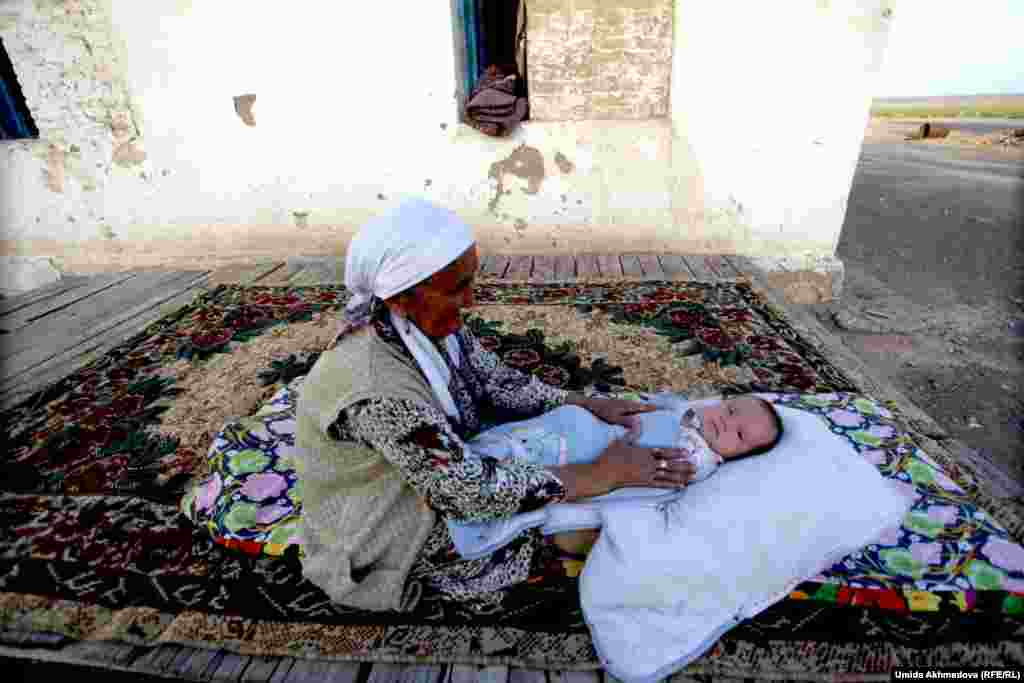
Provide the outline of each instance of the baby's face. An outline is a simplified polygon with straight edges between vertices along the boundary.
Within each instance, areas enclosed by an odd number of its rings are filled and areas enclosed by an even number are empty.
[[[774,440],[776,429],[773,415],[757,399],[749,397],[724,400],[716,405],[699,409],[702,418],[704,438],[710,447],[725,459],[742,455],[756,448],[770,444]]]

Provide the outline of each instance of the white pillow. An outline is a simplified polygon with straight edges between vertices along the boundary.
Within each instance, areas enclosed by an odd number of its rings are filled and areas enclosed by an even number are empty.
[[[580,580],[581,604],[598,653],[608,671],[627,683],[657,681],[679,670],[710,648],[724,632],[783,598],[795,586],[876,539],[886,527],[898,524],[914,501],[830,429],[821,417],[804,411],[775,406],[784,422],[784,434],[778,446],[767,454],[724,464],[714,476],[686,490],[685,495],[658,510],[645,505],[602,508],[602,532],[584,567]]]

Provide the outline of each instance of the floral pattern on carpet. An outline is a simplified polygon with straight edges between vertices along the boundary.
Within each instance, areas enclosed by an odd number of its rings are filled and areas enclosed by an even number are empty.
[[[806,585],[793,593],[793,598],[876,605],[906,611],[934,611],[948,601],[962,612],[974,610],[980,591],[1005,591],[1001,609],[1010,614],[1024,613],[1024,549],[1010,538],[1006,530],[974,505],[964,491],[895,424],[892,413],[872,400],[849,394],[767,394],[774,403],[815,413],[885,476],[899,483],[915,503],[900,525],[885,531],[877,541],[813,578],[815,582],[840,584],[840,591]],[[212,474],[195,485],[182,499],[181,511],[198,525],[207,528],[217,543],[252,554],[283,555],[289,551],[301,556],[301,485],[288,460],[294,445],[295,408],[301,388],[301,378],[280,390],[255,416],[230,423],[218,436],[208,454]],[[619,392],[616,396],[646,402],[652,397],[644,392]],[[956,598],[940,594],[955,591]],[[857,589],[875,589],[875,594]]]
[[[6,444],[0,512],[9,521],[0,532],[0,628],[78,638],[108,637],[144,645],[159,640],[263,655],[342,656],[378,661],[452,661],[579,669],[599,667],[578,603],[575,581],[523,587],[501,614],[469,613],[437,596],[425,595],[420,609],[410,614],[364,612],[340,607],[302,577],[295,553],[251,555],[221,546],[177,511],[195,466],[195,454],[180,454],[173,439],[159,438],[153,429],[167,403],[180,398],[167,366],[183,358],[200,365],[216,354],[234,353],[273,327],[338,313],[349,296],[343,287],[221,287],[155,324],[95,362],[0,415]],[[888,667],[1022,662],[1018,545],[1003,543],[1006,532],[971,498],[977,487],[954,462],[932,462],[913,445],[888,406],[869,401],[874,416],[844,409],[860,399],[858,388],[788,324],[784,317],[746,283],[621,283],[601,285],[478,284],[478,307],[467,324],[507,361],[552,383],[597,395],[626,395],[637,390],[617,367],[577,357],[570,347],[548,348],[541,329],[512,334],[488,325],[486,304],[570,305],[582,314],[599,309],[678,344],[679,353],[717,366],[743,368],[740,379],[713,387],[718,393],[775,392],[779,403],[836,417],[832,424],[886,475],[902,481],[922,495],[902,527],[873,548],[801,585],[786,599],[727,633],[713,649],[686,669],[691,673],[727,669],[751,675],[796,665],[819,672],[886,671]],[[316,353],[281,358],[264,371],[267,387],[279,390],[311,369]]]

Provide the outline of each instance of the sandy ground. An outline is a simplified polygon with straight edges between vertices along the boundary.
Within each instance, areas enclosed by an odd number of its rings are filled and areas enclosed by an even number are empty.
[[[1024,147],[1006,148],[976,143],[988,130],[965,131],[948,141],[905,141],[903,136],[921,122],[873,120],[864,143],[837,252],[847,271],[841,302],[813,307],[820,321],[881,376],[886,377],[954,436],[972,448],[987,449],[995,461],[1005,465],[1024,483],[1024,425],[1015,424],[1015,418],[1024,418],[1024,338],[1011,335],[1009,323],[1024,316]]]

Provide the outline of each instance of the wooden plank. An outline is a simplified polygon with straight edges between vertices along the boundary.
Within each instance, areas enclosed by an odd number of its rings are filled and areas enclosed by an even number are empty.
[[[13,295],[0,300],[0,316],[4,316],[36,303],[41,302],[59,296],[90,283],[96,276],[70,274],[62,276],[60,280],[29,291]]]
[[[273,259],[263,259],[248,263],[231,265],[216,269],[211,275],[211,286],[215,287],[221,284],[250,284],[285,266],[285,261]]]
[[[362,667],[359,662],[332,661],[326,680],[339,683],[356,683],[360,678]]]
[[[187,662],[196,652],[195,648],[188,646],[183,646],[174,659],[168,666],[166,670],[166,674],[177,675],[180,667]]]
[[[723,274],[726,270],[726,267],[720,255],[702,255],[702,263],[710,270],[714,273],[719,280],[723,279]]]
[[[297,659],[283,683],[320,683],[325,680],[334,683],[356,683],[359,672],[359,664],[354,662],[340,662],[317,660]]]
[[[598,279],[602,276],[598,260],[596,254],[590,253],[576,255],[576,262],[578,275],[578,279],[582,280],[587,279]]]
[[[617,280],[623,278],[623,270],[618,255],[610,254],[597,254],[596,258],[598,262],[602,279]]]
[[[639,280],[643,279],[643,273],[637,256],[632,254],[625,254],[620,256],[620,261],[622,265],[623,274],[626,279],[633,280]]]
[[[132,660],[136,647],[130,644],[114,641],[77,641],[64,646],[60,651],[61,655],[72,661],[89,663],[95,665],[106,665],[123,666]]]
[[[290,286],[315,284],[316,274],[312,272],[308,273],[303,269],[288,272],[287,279],[280,283],[274,282],[278,284]]]
[[[504,277],[505,272],[509,266],[510,260],[509,256],[495,254],[491,257],[481,277],[492,279],[500,279]]]
[[[3,360],[3,372],[2,385],[6,385],[21,374],[35,368],[48,360],[102,335],[113,328],[148,312],[207,281],[209,274],[201,271],[164,274],[151,278],[144,276],[122,284],[90,299],[87,307],[80,306],[49,316],[9,335],[0,336],[0,356]]]
[[[684,255],[683,258],[689,268],[694,274],[695,280],[701,282],[714,282],[718,280],[717,275],[706,266],[703,262],[702,256],[698,255]]]
[[[205,674],[208,669],[215,668],[223,651],[221,650],[194,648],[184,648],[191,651],[189,657],[176,659],[172,667],[174,673],[189,680],[208,680],[209,676]]]
[[[509,683],[547,683],[547,676],[545,670],[534,669],[510,668]]]
[[[181,646],[168,644],[156,646],[146,655],[136,661],[132,668],[149,673],[164,673],[183,649]]]
[[[525,281],[529,279],[531,272],[533,260],[532,256],[517,255],[510,258],[509,266],[504,278],[505,280],[516,281]]]
[[[666,254],[662,254],[657,257],[668,279],[675,281],[690,281],[694,279],[693,273],[689,269],[682,257],[678,255]]]
[[[723,278],[734,279],[741,276],[739,272],[725,255],[713,257],[716,259],[714,265],[719,274]]]
[[[531,280],[541,282],[553,282],[555,279],[555,260],[553,256],[547,255],[539,255],[534,257],[533,264],[533,270],[531,276]]]
[[[644,280],[664,280],[668,279],[659,262],[656,254],[640,254],[636,256],[643,273]]]
[[[241,679],[242,683],[269,683],[276,674],[278,668],[285,668],[285,675],[294,661],[289,658],[258,656],[250,658],[247,668],[243,671]]]
[[[201,650],[210,654],[200,654],[198,653],[188,660],[188,665],[180,672],[182,677],[193,680],[209,681],[213,678],[213,674],[220,666],[220,660],[230,653],[225,650]]]
[[[73,306],[89,298],[100,294],[112,288],[136,278],[140,275],[142,271],[134,271],[126,273],[104,274],[95,276],[87,285],[76,287],[66,292],[53,297],[49,297],[12,311],[0,319],[0,328],[8,332],[12,332],[25,327],[38,320]]]
[[[571,255],[559,255],[555,257],[555,281],[571,281],[576,279],[575,268],[575,258]]]
[[[240,680],[243,672],[252,659],[248,656],[244,656],[229,652],[224,652],[219,662],[210,670],[210,679],[214,681],[229,683],[233,683]]]
[[[366,683],[439,683],[444,673],[442,665],[418,665],[387,663],[375,663]]]
[[[453,665],[449,667],[448,676],[444,679],[444,683],[509,683],[509,668],[504,666]]]
[[[160,296],[169,298],[184,289],[184,283],[206,274],[201,271],[164,273],[145,273],[95,294],[71,309],[64,309],[34,321],[29,325],[0,338],[0,358],[10,359],[28,350],[44,353],[54,345],[59,348],[55,353],[74,345],[72,341],[88,333],[98,325],[107,324],[112,316],[122,313],[127,308]],[[5,367],[5,372],[10,373],[9,368]]]
[[[550,671],[548,678],[549,683],[601,683],[601,675],[600,671]]]
[[[725,257],[731,264],[736,271],[742,276],[753,278],[758,273],[760,269],[756,267],[753,261],[748,257],[740,255],[730,255]]]
[[[288,284],[325,284],[344,283],[345,259],[334,256],[302,256],[298,257],[289,257],[286,262],[286,267],[289,273]]]
[[[152,646],[145,646],[133,645],[130,654],[126,654],[126,659],[122,665],[128,667],[133,668],[136,662],[142,657],[148,654],[152,648]]]
[[[8,375],[9,369],[5,364],[0,379],[0,409],[7,409],[33,393],[71,374],[109,351],[127,339],[145,330],[148,326],[191,302],[201,293],[204,280],[195,281],[192,287],[150,309],[138,312],[135,316],[104,330],[99,330],[89,338],[77,340],[75,346],[49,359],[28,371],[17,375]]]
[[[279,657],[278,665],[269,680],[269,683],[284,683],[293,667],[297,662],[296,658],[286,657]]]
[[[699,678],[691,674],[678,672],[670,677],[662,680],[660,683],[696,683],[704,677]],[[715,675],[714,679],[716,683],[740,683],[746,679],[739,678],[727,677]],[[613,681],[619,683],[619,679],[613,679],[609,678],[609,683]]]
[[[289,279],[293,273],[289,273],[286,262],[284,265],[268,273],[251,283],[253,286],[287,286],[289,283]]]

